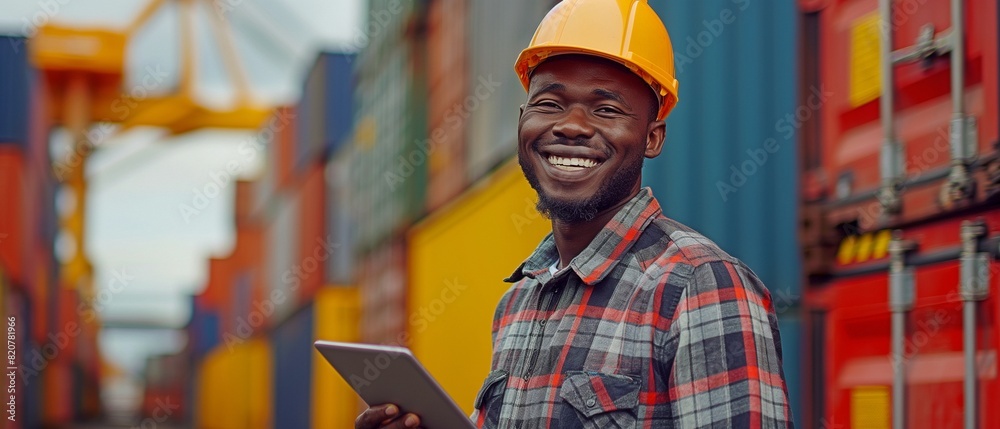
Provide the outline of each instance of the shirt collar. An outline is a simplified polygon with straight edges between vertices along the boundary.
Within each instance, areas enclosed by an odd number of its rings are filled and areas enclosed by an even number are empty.
[[[634,197],[624,205],[584,250],[571,261],[569,266],[585,284],[592,285],[602,280],[626,255],[647,225],[662,213],[661,207],[649,188],[645,187]],[[558,253],[552,233],[549,233],[526,260],[504,281],[514,283],[525,277],[534,279],[540,276],[544,278],[550,275],[547,268],[558,259]]]

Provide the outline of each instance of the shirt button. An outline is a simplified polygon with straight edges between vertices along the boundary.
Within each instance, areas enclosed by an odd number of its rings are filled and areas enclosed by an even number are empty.
[[[545,320],[539,320],[538,323],[539,326],[544,327],[546,322]]]
[[[596,401],[595,398],[591,397],[586,400],[586,406],[590,407],[594,407],[596,405]]]

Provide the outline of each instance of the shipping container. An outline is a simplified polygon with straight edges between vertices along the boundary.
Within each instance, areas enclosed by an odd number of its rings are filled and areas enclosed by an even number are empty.
[[[312,376],[311,425],[312,429],[351,428],[357,416],[363,409],[363,403],[354,391],[317,351],[312,350]],[[359,326],[360,320],[360,301],[357,287],[338,285],[328,285],[317,293],[314,306],[314,340],[349,342],[358,342],[360,338]]]
[[[327,276],[325,272],[326,262],[337,248],[326,230],[325,198],[326,194],[324,175],[324,163],[311,162],[309,167],[305,169],[295,190],[298,194],[298,199],[301,206],[299,212],[300,219],[297,223],[299,236],[297,253],[299,257],[296,263],[300,268],[297,275],[299,282],[295,298],[298,302],[303,303],[311,301],[316,292],[324,283]]]
[[[357,223],[351,208],[351,187],[349,182],[351,161],[349,146],[337,152],[327,163],[325,172],[326,202],[325,214],[327,239],[334,247],[331,255],[326,261],[326,269],[327,284],[353,284],[356,279],[356,254],[354,250],[357,237]]]
[[[469,36],[469,74],[467,80],[467,93],[457,110],[458,117],[467,122],[468,130],[466,157],[469,183],[474,182],[502,163],[516,152],[518,112],[518,106],[525,101],[526,95],[513,69],[514,62],[519,54],[529,43],[539,22],[557,1],[551,0],[511,0],[507,1],[472,1],[468,3],[467,28],[471,29]]]
[[[13,423],[9,422],[6,427],[13,429],[30,428],[37,427],[40,423],[42,415],[42,392],[39,371],[45,368],[41,366],[46,362],[39,349],[30,338],[32,319],[29,304],[22,289],[13,285],[11,279],[5,275],[4,269],[0,266],[0,282],[3,288],[3,306],[5,322],[9,316],[14,318],[14,330],[15,360],[19,368],[18,373],[19,381],[14,395],[18,404],[23,404],[19,412],[19,419]]]
[[[29,80],[32,73],[29,63],[28,52],[25,38],[14,36],[0,36],[0,142],[21,145],[25,145],[28,139],[29,111],[27,107],[29,103],[30,89]]]
[[[315,317],[315,308],[310,304],[297,311],[280,324],[274,327],[270,332],[273,355],[273,370],[274,428],[303,429],[310,429],[312,382],[312,360]]]
[[[428,144],[426,137],[425,36],[418,24],[424,2],[370,1],[369,16],[384,16],[385,23],[376,27],[380,30],[366,35],[371,41],[359,57],[356,72],[358,79],[354,94],[356,118],[353,129],[353,148],[350,177],[353,215],[357,219],[366,219],[358,224],[358,250],[363,254],[372,251],[394,236],[400,234],[421,215],[425,199]]]
[[[353,121],[352,106],[353,70],[354,54],[322,52],[318,56],[306,76],[301,98],[299,102],[298,135],[296,142],[296,171],[300,170],[317,158],[323,158],[339,149],[347,141]]]
[[[667,120],[667,134],[663,152],[659,157],[646,162],[643,180],[661,201],[666,215],[694,228],[749,265],[761,278],[776,297],[797,300],[801,289],[797,235],[797,154],[795,129],[786,130],[783,125],[785,116],[796,111],[797,94],[796,29],[796,6],[793,1],[757,2],[719,0],[704,2],[670,2],[653,5],[669,30],[674,46],[677,78],[680,82],[681,101]]]
[[[196,373],[197,385],[195,420],[195,427],[219,429],[268,429],[273,427],[273,374],[272,347],[265,338],[253,338],[239,343],[224,344],[211,351],[199,365]]]
[[[822,97],[801,127],[801,238],[808,285],[806,300],[809,316],[805,325],[809,354],[804,366],[811,376],[806,391],[811,410],[807,423],[814,428],[833,421],[854,427],[863,424],[916,428],[1000,426],[1000,415],[994,406],[1000,399],[995,357],[1000,335],[997,308],[1000,219],[995,199],[1000,88],[998,84],[998,5],[994,0],[928,1],[841,0],[837,1],[800,1],[802,37],[800,105]]]
[[[0,201],[3,201],[5,206],[13,208],[6,210],[0,210],[0,229],[2,236],[0,243],[0,267],[4,268],[7,275],[15,285],[25,281],[24,274],[26,238],[24,234],[22,205],[25,175],[25,164],[23,152],[19,147],[11,145],[0,145]]]
[[[464,190],[468,183],[465,156],[466,119],[462,115],[463,104],[469,94],[467,86],[468,72],[468,54],[466,25],[468,9],[467,0],[439,0],[430,2],[426,16],[427,40],[427,125],[430,150],[428,154],[428,177],[426,211],[431,212],[448,202]]]
[[[492,349],[490,338],[492,320],[497,303],[511,285],[502,281],[528,256],[551,229],[550,222],[535,211],[536,194],[529,186],[516,162],[512,160],[474,186],[452,203],[433,214],[413,228],[409,235],[409,294],[406,312],[410,347],[421,362],[464,410],[471,414],[475,396],[490,368]],[[462,353],[453,353],[458,337],[462,345]],[[447,255],[447,262],[443,264],[443,255]]]
[[[359,292],[361,304],[360,336],[363,343],[382,344],[406,346],[406,293],[408,286],[405,256],[405,243],[402,238],[387,243],[365,256],[361,261],[361,270],[359,274]]]
[[[238,151],[250,161],[263,156],[263,170],[258,178],[254,182],[251,212],[255,214],[266,213],[271,205],[271,199],[274,194],[287,187],[293,179],[295,162],[295,142],[297,137],[299,114],[297,106],[282,106],[274,109],[272,114],[255,133],[239,144]]]
[[[154,422],[162,424],[174,424],[183,423],[190,411],[186,406],[186,391],[191,373],[190,364],[190,355],[183,351],[175,354],[151,356],[146,359],[143,376],[144,391],[140,411],[140,415],[143,420],[149,419]]]
[[[716,242],[723,250],[744,261],[767,285],[781,323],[785,374],[794,421],[802,422],[803,407],[800,362],[804,347],[798,328],[784,328],[801,324],[802,271],[797,235],[798,181],[797,124],[787,122],[787,115],[798,112],[796,3],[791,0],[756,2],[737,0],[651,3],[670,33],[674,49],[676,76],[680,83],[680,103],[668,118],[664,149],[659,157],[645,162],[643,184],[651,187],[663,207],[665,215],[686,224]]]
[[[191,318],[186,329],[189,343],[192,350],[192,357],[193,361],[199,361],[220,343],[220,335],[221,331],[219,317],[217,311],[208,304],[204,294],[203,295],[191,296]]]
[[[301,284],[301,277],[295,272],[295,267],[300,267],[302,263],[299,253],[301,237],[298,232],[301,196],[287,193],[274,195],[272,200],[274,215],[269,221],[265,235],[265,276],[267,288],[266,301],[274,305],[274,314],[272,320],[279,322],[289,316],[295,307],[298,291]]]

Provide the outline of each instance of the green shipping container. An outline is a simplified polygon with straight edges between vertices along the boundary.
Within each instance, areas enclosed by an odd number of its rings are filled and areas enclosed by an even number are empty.
[[[427,163],[426,111],[424,49],[424,36],[409,23],[420,18],[422,2],[372,1],[369,9],[368,45],[360,55],[356,71],[354,145],[348,149],[352,158],[350,178],[354,219],[364,219],[358,224],[357,249],[364,254],[392,235],[402,233],[421,213],[425,195]]]

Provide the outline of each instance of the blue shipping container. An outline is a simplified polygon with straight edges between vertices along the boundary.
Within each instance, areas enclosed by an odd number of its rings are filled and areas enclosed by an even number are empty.
[[[192,345],[192,353],[194,361],[199,361],[218,345],[220,341],[220,321],[217,313],[203,308],[196,303],[196,297],[191,296],[191,318],[188,328],[189,340]]]
[[[298,125],[295,146],[296,168],[300,169],[317,156],[327,157],[341,147],[349,135],[353,122],[352,107],[353,79],[352,75],[354,55],[338,53],[320,53],[307,75],[298,109]]]
[[[22,37],[6,36],[0,36],[0,144],[9,143],[24,145],[27,139],[28,129],[29,66],[26,39]]]
[[[663,153],[644,167],[644,180],[662,202],[666,215],[692,227],[719,244],[723,249],[747,263],[769,287],[776,307],[795,312],[801,296],[801,263],[797,236],[798,210],[797,125],[786,120],[788,114],[794,115],[798,100],[797,5],[794,0],[757,1],[745,0],[650,2],[666,25],[672,38],[677,76],[680,83],[680,102],[667,121],[667,134]],[[797,399],[801,390],[801,352],[796,344],[801,344],[801,324],[782,317],[781,332],[785,345],[785,370],[795,418],[801,423]]]
[[[310,304],[294,314],[270,332],[273,355],[274,421],[273,427],[287,429],[310,429],[311,379],[311,367],[313,348],[314,307]]]
[[[657,3],[657,11],[665,22],[673,40],[681,101],[667,121],[667,136],[663,153],[644,167],[644,182],[653,188],[663,204],[667,215],[696,229],[718,243],[725,250],[746,262],[764,281],[777,299],[797,300],[801,289],[801,271],[797,237],[798,183],[796,131],[784,118],[795,113],[797,97],[796,24],[796,3],[792,0],[753,2],[746,0],[714,0],[710,1]]]
[[[797,426],[803,423],[803,412],[805,390],[803,370],[803,357],[805,353],[805,338],[803,332],[803,325],[801,308],[797,307],[793,309],[789,309],[778,316],[778,323],[781,341],[783,360],[783,367],[792,415]]]

